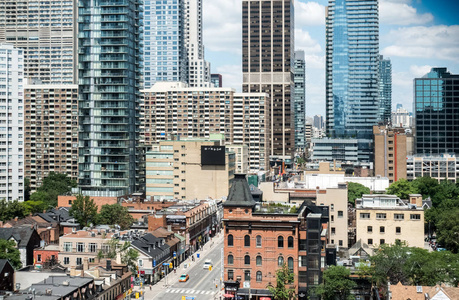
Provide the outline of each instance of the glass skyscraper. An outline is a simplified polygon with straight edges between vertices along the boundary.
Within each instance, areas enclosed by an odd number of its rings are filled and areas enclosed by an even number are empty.
[[[413,110],[415,113],[415,154],[435,154],[452,153],[459,154],[459,75],[448,72],[446,68],[432,68],[430,72],[421,78],[414,79],[414,106]]]
[[[390,123],[391,119],[392,89],[392,68],[390,59],[384,58],[381,54],[379,62],[379,104],[380,102],[379,109],[379,119],[382,123],[386,124]]]
[[[139,116],[141,56],[141,33],[140,0],[79,0],[79,8],[79,119],[79,186],[83,194],[94,196],[118,196],[136,191],[137,145],[139,138]]]
[[[294,109],[295,142],[295,149],[304,149],[306,145],[305,142],[305,113],[306,108],[305,93],[305,71],[306,67],[305,60],[304,51],[295,51],[294,70],[293,69],[294,83],[294,95],[293,99]]]
[[[330,0],[326,15],[326,129],[328,134],[333,137],[343,137],[372,138],[372,126],[378,123],[379,117],[379,32],[378,9],[378,0]]]
[[[144,14],[144,47],[145,51],[144,58],[144,83],[145,88],[151,87],[155,82],[166,81],[179,81],[187,83],[194,87],[210,86],[210,64],[204,60],[204,51],[202,35],[202,0],[146,0]]]

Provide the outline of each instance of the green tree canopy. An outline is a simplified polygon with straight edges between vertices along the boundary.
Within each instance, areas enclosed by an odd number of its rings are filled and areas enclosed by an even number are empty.
[[[139,255],[138,251],[130,247],[130,243],[129,242],[125,242],[122,248],[125,249],[121,254],[121,261],[128,266],[130,271],[134,274],[136,273],[137,261]]]
[[[275,300],[292,300],[296,299],[295,291],[295,287],[293,286],[294,278],[294,273],[290,270],[285,263],[281,268],[276,271],[276,287],[268,286],[269,291],[273,294]]]
[[[31,211],[29,210],[27,206],[25,206],[23,202],[18,202],[17,200],[13,201],[6,201],[5,199],[1,199],[3,200],[0,200],[0,220],[2,221],[6,221],[16,218],[14,217],[18,217],[18,219],[21,219],[29,215]]]
[[[76,181],[68,177],[67,174],[60,173],[50,172],[47,177],[43,180],[42,184],[37,190],[37,192],[43,192],[47,194],[47,198],[46,196],[45,199],[41,198],[40,200],[45,201],[48,206],[56,207],[57,205],[58,196],[67,194],[72,191],[70,190],[78,185],[77,184]],[[31,200],[33,196],[35,193],[31,195]]]
[[[399,197],[401,199],[409,199],[409,194],[415,194],[417,193],[417,189],[413,186],[413,184],[405,179],[402,178],[391,184],[387,190],[387,194],[391,195],[395,195]]]
[[[0,259],[7,259],[15,269],[18,269],[22,267],[22,264],[20,258],[20,254],[19,250],[15,248],[15,242],[11,240],[0,240]]]
[[[444,180],[446,181],[441,181],[439,185],[436,190],[435,194],[431,197],[433,206],[435,207],[439,206],[442,202],[448,199],[455,199],[459,197],[459,189],[457,185],[455,183],[448,181]]]
[[[438,216],[436,227],[436,232],[438,243],[443,246],[447,249],[454,253],[459,253],[459,207],[456,207],[449,210],[443,210]]]
[[[348,182],[348,201],[354,205],[355,205],[355,199],[361,198],[363,194],[370,194],[370,189],[359,183],[352,182]]]
[[[350,270],[342,266],[332,266],[324,271],[323,278],[323,283],[318,286],[315,290],[316,294],[321,296],[325,300],[333,300],[337,299],[342,300],[347,300],[354,299],[351,293],[351,291],[357,284],[350,279]]]
[[[425,177],[419,177],[412,181],[412,186],[416,189],[416,193],[422,194],[423,198],[431,197],[430,198],[434,197],[432,196],[437,192],[439,185],[438,180],[435,179],[428,176],[423,176]]]
[[[111,205],[107,204],[103,205],[98,216],[98,224],[114,225],[117,224],[121,227],[122,230],[129,229],[132,224],[133,224],[134,220],[132,216],[129,213],[128,208],[124,207],[119,204],[113,204]]]
[[[68,213],[73,216],[82,226],[88,226],[91,222],[95,223],[97,216],[97,207],[93,199],[90,199],[90,197],[79,194],[73,202],[71,207]]]

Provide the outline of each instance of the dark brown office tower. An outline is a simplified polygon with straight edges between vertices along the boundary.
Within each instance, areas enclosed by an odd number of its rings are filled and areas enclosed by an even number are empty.
[[[281,159],[288,162],[292,157],[294,146],[293,113],[291,107],[291,97],[293,85],[292,62],[294,55],[294,13],[293,0],[282,0],[278,1],[268,0],[261,0],[253,1],[243,0],[242,38],[243,54],[243,92],[264,92],[269,94],[271,101],[269,107],[270,140],[271,146],[270,161]]]

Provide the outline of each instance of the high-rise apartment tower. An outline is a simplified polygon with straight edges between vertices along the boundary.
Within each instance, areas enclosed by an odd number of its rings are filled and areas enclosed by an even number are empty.
[[[75,14],[77,0],[49,0],[45,1],[35,0],[24,0],[18,1],[0,0],[0,42],[6,41],[24,50],[24,78],[28,79],[28,84],[38,82],[45,84],[72,84],[77,82],[76,61],[76,38],[77,26]]]
[[[140,32],[141,28],[140,6],[141,2],[137,0],[108,0],[102,1],[90,0],[86,1],[80,0],[79,5],[79,166],[79,186],[84,194],[95,196],[118,196],[136,191],[137,144],[139,139],[140,70],[141,50]]]
[[[378,0],[329,0],[329,5],[326,12],[326,131],[333,137],[351,137],[372,139],[372,126],[377,124],[379,120],[379,35],[378,6]]]
[[[305,85],[305,73],[306,67],[305,60],[304,51],[295,51],[294,69],[293,73],[294,77],[294,92],[293,96],[294,112],[295,139],[295,149],[304,149],[306,145],[305,138],[305,120],[306,116]]]
[[[388,124],[391,122],[392,102],[392,67],[390,59],[384,58],[381,54],[379,64],[379,99],[380,103],[379,110],[380,108],[379,115],[379,120],[381,123]]]
[[[294,41],[294,7],[293,0],[282,0],[278,1],[264,0],[251,1],[242,0],[242,40],[243,52],[242,56],[243,82],[243,92],[262,92],[270,94],[269,117],[271,150],[269,154],[270,160],[280,159],[285,160],[290,160],[294,149],[294,128],[292,112],[293,75]]]

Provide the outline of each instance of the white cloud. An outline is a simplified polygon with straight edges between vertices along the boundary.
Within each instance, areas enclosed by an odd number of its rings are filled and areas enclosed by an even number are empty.
[[[386,36],[382,38],[382,44],[389,44],[380,52],[386,56],[390,56],[411,57],[444,59],[459,62],[459,56],[456,54],[459,53],[459,25],[447,26],[443,25],[427,27],[421,26],[400,28],[396,30],[391,30]]]
[[[221,74],[222,76],[223,83],[223,87],[228,87],[235,88],[239,93],[242,89],[242,68],[241,64],[237,64],[239,65],[221,65],[216,68],[216,73]]]
[[[316,2],[310,1],[306,3],[296,0],[295,3],[295,27],[308,26],[321,25],[325,24],[325,6],[322,5]]]
[[[417,65],[411,65],[410,68],[410,72],[413,76],[413,78],[419,78],[427,74],[431,70],[432,66],[428,65],[419,66]]]
[[[310,36],[309,32],[305,31],[301,28],[297,28],[296,30],[295,28],[295,46],[296,50],[304,50],[306,55],[315,53],[319,53],[323,51],[319,43]]]
[[[241,55],[242,13],[242,5],[240,0],[203,0],[203,18],[204,36],[203,40],[205,46],[208,50],[222,52],[227,52]]]
[[[380,19],[381,23],[399,25],[414,25],[425,24],[430,22],[434,19],[433,15],[429,13],[419,14],[416,8],[410,6],[411,2],[410,0],[400,1],[386,1],[380,1]]]

